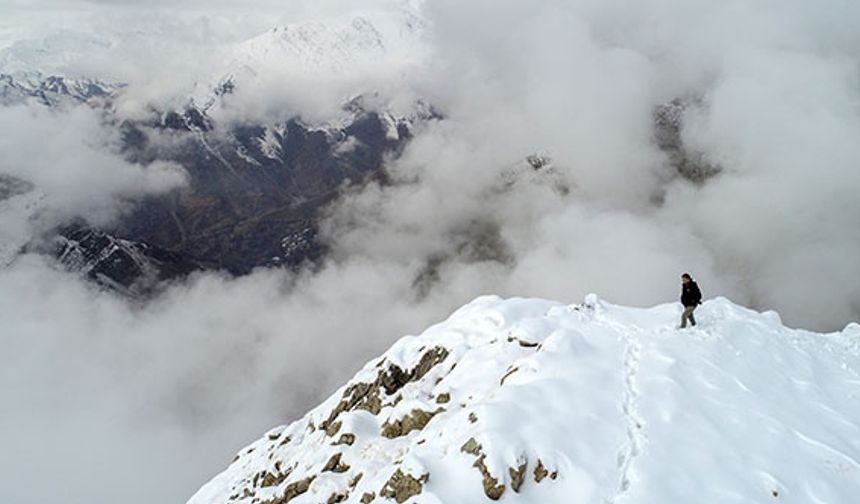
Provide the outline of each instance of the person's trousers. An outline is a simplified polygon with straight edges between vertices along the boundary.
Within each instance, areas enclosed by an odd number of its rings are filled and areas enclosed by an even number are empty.
[[[693,313],[696,308],[695,306],[689,306],[684,308],[681,321],[681,328],[685,328],[687,320],[690,320],[691,326],[695,326],[696,322]]]

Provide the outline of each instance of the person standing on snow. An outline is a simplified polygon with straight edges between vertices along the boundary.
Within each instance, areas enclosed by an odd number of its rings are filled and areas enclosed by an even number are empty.
[[[688,319],[693,327],[696,323],[693,313],[697,306],[701,304],[702,294],[697,284],[688,273],[684,273],[681,277],[682,287],[681,302],[684,306],[684,310],[682,316],[680,328],[685,328]]]

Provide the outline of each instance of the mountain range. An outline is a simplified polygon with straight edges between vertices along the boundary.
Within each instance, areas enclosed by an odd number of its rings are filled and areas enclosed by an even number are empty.
[[[0,106],[39,106],[61,110],[81,106],[94,108],[103,115],[106,126],[120,131],[120,151],[127,160],[145,165],[159,160],[181,164],[188,176],[188,186],[165,195],[143,199],[111,225],[97,228],[79,220],[67,222],[28,243],[9,243],[5,264],[19,251],[39,251],[55,255],[60,262],[105,286],[121,287],[125,293],[143,294],[158,286],[158,280],[169,280],[204,268],[242,275],[255,268],[269,266],[297,268],[321,259],[326,246],[318,238],[318,224],[325,209],[347,186],[385,180],[384,160],[396,158],[413,134],[413,130],[442,116],[430,105],[417,100],[406,113],[397,114],[378,106],[373,89],[345,98],[331,120],[306,120],[288,109],[266,121],[217,119],[222,108],[237,92],[255,84],[271,67],[290,68],[297,72],[343,72],[346,65],[404,51],[421,26],[408,8],[395,16],[360,16],[328,23],[308,22],[279,27],[232,47],[223,69],[213,69],[213,80],[188,97],[184,106],[167,110],[154,105],[144,117],[127,118],[116,110],[115,103],[122,98],[128,84],[94,77],[71,76],[49,71],[88,51],[109,50],[112,43],[66,33],[44,42],[21,42],[0,52]],[[38,214],[38,205],[28,204],[32,215]]]

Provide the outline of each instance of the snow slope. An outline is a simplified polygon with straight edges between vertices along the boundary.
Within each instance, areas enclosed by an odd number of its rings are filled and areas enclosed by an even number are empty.
[[[42,38],[16,40],[7,47],[0,49],[0,72],[9,73],[38,71],[61,74],[70,65],[88,57],[99,54],[105,51],[111,46],[111,42],[100,36],[66,29],[60,29]]]
[[[423,46],[420,39],[426,23],[420,15],[422,1],[409,0],[398,2],[398,8],[372,11],[368,11],[363,14],[317,20],[307,20],[277,27],[238,44],[232,49],[233,60],[230,64],[234,69],[244,65],[254,72],[260,72],[273,67],[289,67],[297,73],[315,72],[338,73],[349,71],[364,71],[369,66],[381,66],[419,60],[423,54]]]
[[[368,364],[349,383],[301,419],[273,430],[240,452],[230,467],[199,490],[188,504],[257,503],[407,502],[464,504],[498,500],[534,503],[750,503],[779,502],[851,504],[860,496],[860,325],[850,324],[842,333],[818,334],[785,328],[775,313],[756,313],[721,298],[706,302],[699,310],[700,328],[678,331],[673,328],[681,308],[673,303],[646,309],[617,307],[589,295],[584,304],[568,305],[542,300],[480,297],[419,336],[403,337],[381,358]]]

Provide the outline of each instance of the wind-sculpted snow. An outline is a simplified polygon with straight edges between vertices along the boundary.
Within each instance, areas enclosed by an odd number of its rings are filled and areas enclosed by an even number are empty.
[[[501,500],[535,503],[646,503],[663,502],[740,503],[777,501],[849,504],[860,491],[860,326],[851,323],[842,333],[818,334],[785,328],[775,313],[755,313],[721,298],[706,302],[699,311],[700,328],[678,331],[673,327],[681,309],[672,303],[645,310],[611,305],[592,295],[583,304],[569,305],[535,299],[480,297],[419,336],[405,336],[380,358],[367,364],[351,381],[299,421],[269,431],[262,439],[241,450],[229,468],[203,487],[188,504],[382,502],[459,503]]]

